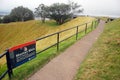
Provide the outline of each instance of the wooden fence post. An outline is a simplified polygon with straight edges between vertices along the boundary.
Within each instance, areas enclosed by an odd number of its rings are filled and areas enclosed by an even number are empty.
[[[87,32],[87,24],[86,22],[85,31],[85,35]]]
[[[78,25],[76,28],[76,41],[78,37]]]
[[[91,26],[91,32],[93,28],[93,20]]]
[[[94,28],[96,28],[96,20],[94,23]]]
[[[57,51],[59,51],[59,33],[57,33]]]

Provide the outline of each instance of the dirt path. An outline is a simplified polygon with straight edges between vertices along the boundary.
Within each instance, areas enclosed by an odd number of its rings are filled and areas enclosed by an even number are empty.
[[[97,39],[103,30],[104,26],[104,22],[102,21],[100,21],[100,23],[96,29],[84,37],[80,40],[70,47],[64,52],[52,60],[46,65],[41,69],[38,71],[32,76],[27,80],[72,80],[77,72],[78,69],[81,63],[85,57],[89,50],[92,46],[93,44]]]

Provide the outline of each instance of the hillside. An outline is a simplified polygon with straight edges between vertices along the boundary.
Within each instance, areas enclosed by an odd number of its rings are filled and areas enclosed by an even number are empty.
[[[3,51],[11,47],[27,42],[31,41],[43,36],[53,33],[63,30],[68,29],[68,28],[76,26],[90,21],[92,21],[96,18],[86,17],[80,17],[75,19],[74,19],[62,25],[57,25],[55,21],[51,20],[52,21],[46,21],[46,23],[44,24],[40,22],[42,21],[35,21],[35,20],[23,22],[16,22],[5,24],[0,24],[0,53],[5,52]],[[37,41],[36,48],[37,46],[37,51],[45,48],[52,44],[56,43],[56,36],[56,35],[49,38],[47,38],[41,41]],[[73,34],[74,34],[76,30],[74,29],[72,30],[71,30],[64,32],[60,34],[60,40],[64,39],[64,38],[68,37]],[[4,59],[0,61],[0,65],[1,64],[5,62],[5,59]],[[79,28],[79,30],[83,30],[85,25]],[[89,26],[91,24],[90,22]]]
[[[52,33],[63,30],[68,28],[73,27],[77,25],[82,24],[89,21],[93,20],[95,18],[85,17],[81,17],[77,18],[66,23],[60,26],[55,23],[55,21],[48,21],[44,24],[39,21],[35,21],[19,22],[15,22],[7,24],[0,24],[0,53],[4,51],[5,50],[7,49],[5,48],[9,48],[16,45],[29,41],[34,40],[42,36]]]
[[[3,48],[10,47],[29,41],[34,40],[39,37],[40,37],[53,33],[63,30],[68,29],[68,28],[77,26],[81,24],[85,24],[86,22],[91,22],[95,20],[95,18],[87,17],[81,17],[74,19],[62,25],[58,25],[53,21],[48,21],[44,24],[43,24],[39,21],[34,21],[20,22],[5,24],[0,24],[0,34],[1,34],[0,38],[2,42],[1,43],[2,47],[1,48],[1,52],[4,51]],[[63,51],[71,45],[76,41],[76,36],[73,36],[73,37],[69,39],[66,41],[60,43],[60,50],[58,51],[56,51],[56,46],[53,47],[45,51],[40,54],[38,54],[36,58],[29,62],[15,69],[14,72],[15,75],[13,80],[16,80],[16,77],[19,80],[21,80],[25,78],[31,74],[35,71],[43,66],[51,60],[51,59],[60,54],[61,51]],[[45,48],[55,43],[56,43],[57,36],[55,35],[53,36],[39,41],[38,40],[36,45],[37,51],[40,51]],[[66,31],[59,34],[60,38],[60,41],[74,34],[76,34],[76,29],[73,29]],[[5,57],[3,57],[0,61],[0,75],[7,69],[6,64]],[[85,27],[87,25],[85,25],[78,27],[78,31],[81,33],[78,35],[78,39],[79,39],[84,36],[85,36],[85,31],[84,33]],[[91,24],[91,23],[88,24],[89,29],[87,31],[88,34],[91,30],[94,30],[90,28],[92,27]],[[9,80],[7,79],[6,79],[4,80]],[[94,27],[94,22],[93,25]],[[7,78],[6,76],[5,78]],[[20,73],[22,74],[19,74]]]
[[[120,80],[120,70],[119,72],[120,66],[120,19],[116,19],[118,20],[115,20],[106,24],[105,29],[101,36],[98,39],[98,40],[90,51],[88,55],[81,65],[79,71],[78,69],[78,74],[76,76],[75,80]]]

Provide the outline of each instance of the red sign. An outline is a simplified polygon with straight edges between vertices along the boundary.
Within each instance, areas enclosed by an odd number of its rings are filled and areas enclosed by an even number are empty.
[[[26,42],[28,43],[21,44],[17,46],[15,46],[9,49],[9,52],[11,52],[17,49],[22,48],[25,46],[28,46],[36,43],[36,41],[32,41],[30,42]]]

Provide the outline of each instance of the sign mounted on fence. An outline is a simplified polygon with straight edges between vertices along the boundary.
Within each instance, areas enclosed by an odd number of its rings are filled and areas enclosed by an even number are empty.
[[[12,69],[20,65],[21,65],[26,62],[36,57],[36,41],[31,41],[33,42],[30,42],[23,44],[13,47],[8,50],[9,54],[9,58],[11,66]]]

